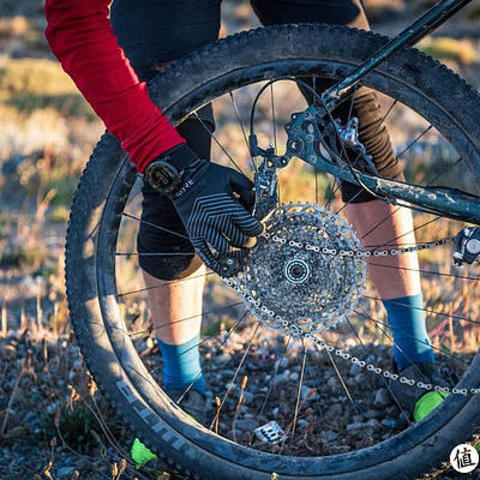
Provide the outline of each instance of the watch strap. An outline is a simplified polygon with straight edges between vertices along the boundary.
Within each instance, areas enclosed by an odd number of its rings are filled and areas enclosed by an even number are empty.
[[[179,172],[183,171],[185,168],[195,161],[198,157],[192,149],[185,143],[183,143],[165,152],[156,159],[169,163],[171,165]]]

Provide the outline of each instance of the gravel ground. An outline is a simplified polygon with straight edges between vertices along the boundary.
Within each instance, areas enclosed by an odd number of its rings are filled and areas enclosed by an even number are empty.
[[[209,390],[209,418],[214,419],[216,410],[214,396],[223,399],[228,386],[230,391],[219,416],[219,433],[238,442],[278,453],[306,456],[343,453],[377,443],[404,429],[407,425],[379,376],[363,372],[356,366],[338,360],[338,368],[355,402],[354,407],[337,378],[326,353],[308,351],[308,362],[300,395],[300,404],[294,435],[292,431],[293,412],[297,396],[303,351],[300,345],[290,344],[286,357],[283,336],[267,331],[253,343],[235,382],[231,382],[254,327],[247,327],[241,332],[223,335],[224,345],[219,349],[217,341],[206,341],[201,347]],[[5,412],[0,427],[0,476],[2,480],[48,478],[48,466],[51,462],[51,476],[57,480],[74,478],[77,470],[81,479],[110,478],[114,463],[118,466],[128,458],[128,450],[133,437],[109,408],[85,370],[78,348],[69,334],[54,339],[50,332],[32,333],[34,326],[30,325],[23,333],[10,334],[0,342],[0,411]],[[274,419],[288,434],[286,441],[268,449],[253,433],[253,429]],[[391,363],[389,347],[367,345],[363,347],[352,347],[349,352],[388,369]],[[152,371],[160,371],[161,361],[151,336],[136,340],[137,347]],[[136,470],[127,462],[125,478],[158,478],[151,470]],[[444,373],[461,372],[461,366],[444,360],[443,356]],[[435,477],[444,479],[457,478],[447,472]]]

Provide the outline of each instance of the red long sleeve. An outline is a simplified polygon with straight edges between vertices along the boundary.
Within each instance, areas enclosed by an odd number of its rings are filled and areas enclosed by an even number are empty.
[[[140,172],[156,157],[167,150],[185,141],[149,97],[145,82],[140,82],[128,59],[119,45],[108,18],[110,0],[46,0],[45,12],[48,24],[46,31],[46,37],[54,54],[58,57],[64,69],[73,79],[79,89],[113,135],[121,141],[122,147],[128,153]]]

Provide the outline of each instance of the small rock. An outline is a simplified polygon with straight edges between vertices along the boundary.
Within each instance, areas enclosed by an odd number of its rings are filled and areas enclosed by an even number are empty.
[[[336,389],[337,388],[337,384],[338,380],[334,377],[332,377],[327,381],[327,385],[332,389]]]
[[[332,419],[338,417],[342,412],[342,406],[337,403],[335,403],[327,410],[326,415],[328,418]]]
[[[395,429],[397,426],[397,422],[395,419],[389,418],[384,418],[386,419],[382,420],[381,424],[386,427],[391,429]]]
[[[223,353],[215,357],[215,361],[219,363],[228,363],[230,360],[231,362],[232,357],[231,355],[227,353]]]
[[[383,414],[382,411],[378,410],[370,409],[365,412],[365,417],[369,419],[377,419],[381,417],[382,417]]]
[[[381,424],[380,423],[377,419],[373,418],[369,420],[368,421],[366,425],[369,427],[372,427],[376,429],[380,428]]]
[[[367,364],[372,363],[370,364],[375,364],[377,359],[376,358],[374,354],[370,354],[366,359],[365,361]]]
[[[279,407],[275,407],[274,409],[273,407],[272,414],[273,418],[277,418],[279,413]]]
[[[392,402],[391,397],[388,391],[384,388],[380,388],[380,389],[376,391],[374,402],[374,406],[379,407],[385,407],[391,404]]]
[[[275,368],[275,371],[277,371],[281,368],[287,368],[289,364],[289,359],[286,357],[282,357],[284,358],[278,359],[276,360],[274,368]]]
[[[250,404],[254,401],[255,397],[251,392],[246,391],[243,393],[244,399],[245,404],[249,405]]]
[[[319,396],[315,388],[310,387],[305,385],[302,385],[301,390],[301,396],[302,400],[309,401],[315,400],[319,398]]]
[[[34,422],[32,421],[37,420],[37,416],[36,413],[32,412],[29,412],[25,417],[24,421],[27,422]]]
[[[398,406],[394,404],[388,407],[387,406],[386,412],[388,416],[393,417],[397,416],[400,412]]]
[[[325,431],[327,432],[323,432],[322,436],[324,441],[329,442],[331,442],[337,439],[338,438],[338,434],[336,432],[330,431]]]
[[[256,429],[259,425],[260,424],[256,421],[252,419],[240,419],[236,421],[235,425],[236,429],[243,431],[252,431]]]
[[[282,373],[277,375],[275,379],[275,381],[281,383],[281,382],[285,382],[289,380],[290,372],[289,370],[286,370]]]
[[[298,381],[299,377],[299,373],[297,372],[292,372],[289,377],[290,380],[293,381]]]
[[[224,342],[224,348],[226,348],[233,351],[237,351],[242,349],[243,347],[241,336],[235,332],[230,332],[229,331],[228,336]]]
[[[359,415],[354,415],[352,419],[354,424],[355,423],[363,422],[363,416]]]
[[[364,428],[366,425],[366,423],[364,422],[357,422],[347,425],[347,431],[359,430],[360,429]]]
[[[362,370],[362,368],[357,364],[352,364],[351,368],[350,366],[349,375],[350,375],[354,377],[359,374]]]
[[[298,419],[297,423],[297,427],[299,431],[304,431],[307,427],[309,424],[309,422],[303,419]]]
[[[51,402],[47,407],[47,413],[51,415],[60,407],[59,402]]]
[[[0,358],[4,360],[12,360],[16,355],[16,347],[10,344],[0,344]]]
[[[75,471],[75,467],[71,466],[66,466],[64,467],[58,468],[56,472],[58,478],[68,478],[70,479],[72,475],[73,475]]]
[[[359,374],[355,375],[354,380],[357,384],[362,385],[365,383],[365,375],[362,373],[357,373]]]

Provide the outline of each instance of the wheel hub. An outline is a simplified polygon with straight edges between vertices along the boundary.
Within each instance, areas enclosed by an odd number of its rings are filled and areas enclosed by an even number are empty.
[[[361,250],[361,243],[352,229],[341,217],[317,205],[303,204],[292,204],[279,207],[270,215],[265,223],[265,231],[247,258],[242,270],[232,281],[236,291],[240,293],[249,311],[266,325],[286,331],[290,334],[297,335],[323,331],[334,326],[354,309],[363,290],[366,277],[366,267],[364,259],[359,256],[339,256],[331,253],[341,250],[356,251]]]
[[[284,271],[285,277],[290,283],[295,284],[301,284],[307,281],[309,277],[311,272],[310,267],[307,262],[300,258],[293,258],[295,259],[288,260],[285,264]]]

